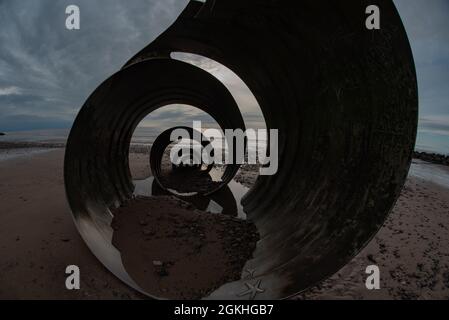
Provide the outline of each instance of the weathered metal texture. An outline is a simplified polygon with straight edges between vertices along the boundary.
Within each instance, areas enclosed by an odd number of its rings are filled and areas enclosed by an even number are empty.
[[[77,119],[68,142],[65,171],[67,195],[80,231],[102,261],[107,264],[107,257],[93,244],[92,229],[88,230],[82,219],[93,219],[103,229],[107,207],[128,198],[133,189],[129,173],[127,155],[130,136],[137,122],[153,108],[168,102],[180,102],[200,106],[205,94],[212,104],[219,102],[223,120],[238,114],[234,101],[218,99],[201,79],[208,77],[193,67],[171,60],[168,55],[173,52],[187,52],[202,55],[218,61],[232,70],[246,83],[256,98],[264,115],[268,129],[279,129],[279,170],[276,175],[260,177],[243,201],[248,215],[256,224],[261,236],[253,258],[247,265],[264,290],[256,298],[284,298],[302,290],[337,271],[353,257],[377,232],[397,199],[408,172],[416,135],[418,105],[416,77],[411,49],[400,18],[391,0],[376,0],[381,10],[381,30],[368,31],[365,26],[365,9],[372,1],[324,0],[210,0],[205,3],[192,1],[179,18],[168,30],[128,62],[124,69],[101,86],[87,102]],[[222,286],[210,298],[247,298],[240,295],[247,279]],[[177,82],[173,88],[159,84]],[[115,270],[127,283],[126,276]]]

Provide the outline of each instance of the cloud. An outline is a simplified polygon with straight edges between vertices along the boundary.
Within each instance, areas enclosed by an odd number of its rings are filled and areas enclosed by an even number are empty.
[[[449,136],[449,115],[428,115],[420,118],[419,125],[419,133],[427,133],[437,135]]]
[[[402,18],[410,40],[416,65],[418,80],[420,100],[420,109],[421,119],[427,116],[440,115],[449,115],[449,2],[446,0],[432,0],[428,1],[416,0],[394,0],[395,3]]]
[[[192,64],[210,73],[226,86],[234,98],[245,121],[245,124],[247,128],[261,129],[266,127],[262,111],[255,97],[244,81],[240,77],[227,67],[209,58],[193,54],[181,53],[173,53],[172,58],[180,60]]]
[[[65,8],[74,2],[70,0],[27,0],[15,1],[0,1],[0,131],[10,117],[27,115],[31,117],[24,121],[22,127],[18,122],[13,126],[19,130],[28,130],[32,127],[41,127],[43,123],[42,118],[52,119],[51,124],[59,121],[70,128],[71,123],[86,99],[101,82],[121,68],[127,60],[151,42],[173,22],[187,4],[189,0],[135,0],[131,1],[115,0],[76,0],[81,12],[81,30],[70,31],[65,28]]]
[[[413,52],[416,66],[419,90],[420,115],[417,146],[422,149],[426,149],[442,153],[447,153],[447,144],[441,143],[449,137],[449,2],[445,0],[432,0],[428,1],[416,0],[394,0],[401,16],[408,34]]]
[[[135,0],[131,1],[115,0],[79,0],[75,2],[80,7],[81,21],[81,29],[77,31],[70,31],[65,28],[65,8],[74,2],[69,0],[29,0],[13,1],[0,1],[0,92],[0,130],[4,131],[12,127],[18,130],[29,130],[33,128],[41,128],[45,123],[42,118],[52,119],[48,124],[55,128],[59,119],[61,124],[69,127],[86,99],[101,82],[121,68],[125,62],[152,41],[172,24],[188,3],[188,0]],[[257,102],[241,80],[228,69],[210,60],[199,58],[195,61],[226,83],[234,95],[245,117],[260,112]],[[155,114],[143,124],[147,126],[159,126],[163,123],[187,123],[187,121],[200,120],[209,124],[213,123],[210,117],[200,112],[178,107]],[[252,116],[252,124],[263,123],[263,119],[256,119]],[[14,125],[6,127],[7,119],[14,119]],[[19,118],[24,120],[20,126]]]
[[[38,116],[26,115],[13,115],[13,116],[0,117],[0,127],[4,131],[24,131],[24,129],[31,131],[32,130],[55,129],[64,129],[69,127],[72,121],[64,120],[61,118],[42,117]]]
[[[93,90],[109,76],[119,70],[127,60],[153,40],[171,24],[186,6],[189,0],[75,0],[81,11],[81,31],[68,31],[65,27],[65,7],[75,2],[71,0],[20,0],[0,0],[0,130],[5,131],[9,120],[15,122],[10,126],[22,131],[46,125],[54,127],[61,125],[69,127],[84,102]],[[446,132],[449,119],[449,2],[445,0],[395,0],[410,39],[416,64],[420,93],[420,131]],[[251,94],[230,72],[205,60],[197,59],[196,63],[216,74],[219,79],[227,82],[250,126],[257,126],[263,123],[257,104]],[[161,114],[160,118],[173,116],[178,120],[190,114]]]
[[[13,86],[9,87],[5,87],[1,88],[0,86],[0,96],[17,95],[21,94],[21,89]]]
[[[180,105],[176,104],[163,107],[153,112],[142,121],[140,125],[142,127],[160,129],[161,132],[166,129],[178,126],[192,126],[194,121],[201,121],[204,127],[217,127],[215,120],[209,115],[203,111],[195,107],[187,105]]]

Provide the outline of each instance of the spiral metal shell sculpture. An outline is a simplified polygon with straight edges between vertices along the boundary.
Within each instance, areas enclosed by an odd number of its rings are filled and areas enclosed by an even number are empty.
[[[226,87],[210,74],[194,66],[171,58],[173,52],[192,53],[213,59],[231,69],[247,84],[260,106],[268,129],[279,129],[279,170],[274,176],[260,176],[243,200],[244,210],[257,227],[261,237],[252,260],[248,261],[247,267],[254,270],[254,279],[263,281],[264,289],[256,298],[261,299],[290,297],[338,271],[369,242],[382,225],[399,195],[407,175],[416,137],[418,108],[416,75],[410,45],[399,15],[391,0],[376,0],[382,12],[382,29],[368,31],[365,26],[365,8],[372,3],[364,0],[209,0],[205,2],[191,1],[173,25],[144,49],[129,60],[123,68],[98,87],[82,107],[70,134],[65,159],[65,181],[67,197],[80,233],[93,252],[113,273],[132,286],[139,288],[126,273],[120,262],[120,253],[112,246],[111,209],[131,198],[134,190],[128,160],[130,141],[136,126],[146,115],[163,106],[175,103],[192,105],[211,115],[222,128],[246,129],[237,104]],[[222,285],[207,298],[239,298],[245,279]],[[230,165],[223,174],[223,186],[233,179],[240,166]]]

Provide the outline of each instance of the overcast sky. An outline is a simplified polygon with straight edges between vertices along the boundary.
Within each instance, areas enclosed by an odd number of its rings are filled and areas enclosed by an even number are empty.
[[[188,0],[57,0],[0,0],[0,131],[27,130],[49,128],[68,128],[88,95],[104,80],[119,69],[129,58],[151,41],[171,24],[187,4]],[[449,0],[395,0],[412,43],[419,80],[420,94],[420,138],[418,145],[438,143],[440,148],[445,146],[449,149]],[[261,122],[260,113],[249,91],[229,70],[215,68],[217,76],[224,78],[237,94],[240,103],[245,104],[248,118],[253,123]],[[81,31],[68,31],[65,27],[65,8],[70,4],[77,4],[81,10]],[[173,109],[154,115],[159,120],[182,114]],[[191,116],[196,114],[190,110]]]
[[[449,154],[449,0],[394,0],[401,15],[411,43],[417,70],[420,100],[420,118],[417,148],[425,150]]]
[[[188,0],[134,0],[130,1],[118,0],[0,0],[0,131],[69,127],[80,108],[86,99],[101,82],[121,68],[127,60],[153,40],[171,24],[187,4]],[[70,31],[65,28],[65,8],[71,4],[77,4],[81,11],[81,30]]]

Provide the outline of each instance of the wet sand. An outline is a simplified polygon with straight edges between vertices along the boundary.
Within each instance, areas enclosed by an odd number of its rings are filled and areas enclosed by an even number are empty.
[[[46,153],[22,157],[11,160],[0,161],[0,198],[2,205],[0,213],[0,299],[133,299],[144,297],[125,285],[113,275],[93,256],[80,237],[71,218],[70,210],[66,202],[63,181],[63,150],[54,150]],[[68,291],[65,287],[66,267],[73,264],[79,266],[81,271],[81,291]]]
[[[92,255],[76,231],[65,198],[63,182],[63,149],[50,152],[0,161],[0,199],[2,203],[0,214],[0,299],[140,299],[145,298],[120,282]],[[385,225],[367,247],[336,275],[297,297],[303,299],[449,299],[449,188],[412,176],[408,181],[397,204]],[[81,291],[68,291],[65,287],[65,267],[73,263],[81,268]],[[378,264],[381,272],[381,290],[369,291],[365,288],[365,267],[371,264]],[[150,173],[145,155],[133,155],[132,170],[135,177],[146,178]]]
[[[113,210],[114,218],[112,224],[114,231],[112,243],[121,253],[123,265],[130,277],[147,293],[155,297],[174,299],[202,299],[226,283],[240,280],[246,262],[251,259],[259,237],[256,227],[252,223],[223,214],[214,214],[196,209],[194,205],[172,196],[154,196],[152,197],[139,197],[126,203],[120,208]]]

